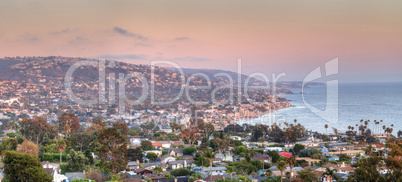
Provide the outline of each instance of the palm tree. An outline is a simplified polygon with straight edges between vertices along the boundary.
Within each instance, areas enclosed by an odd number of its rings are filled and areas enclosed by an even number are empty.
[[[286,168],[287,164],[283,161],[279,162],[277,167],[281,172],[281,182],[283,181],[283,173]]]
[[[66,147],[66,143],[65,141],[61,139],[62,140],[58,140],[57,142],[57,146],[58,150],[60,153],[60,166],[62,162],[62,153],[65,149]]]
[[[233,175],[234,170],[232,166],[225,166],[226,168],[226,173],[230,174],[231,178],[232,179],[233,179],[232,175]]]
[[[265,175],[268,176],[272,176],[273,173],[272,170],[268,169],[265,171]]]
[[[329,124],[325,124],[326,132],[327,134],[328,125]]]
[[[317,181],[318,179],[315,175],[314,171],[315,170],[310,167],[306,167],[308,168],[305,168],[299,171],[297,171],[298,177],[300,179],[303,181]]]
[[[215,159],[216,153],[215,151],[215,153],[210,150],[207,149],[203,154],[203,156],[209,160],[210,164],[210,181],[212,181],[212,167],[213,159]]]
[[[338,170],[334,169],[326,168],[326,170],[323,174],[322,177],[326,177],[328,179],[325,181],[333,181],[333,179],[339,180],[338,179],[338,178],[336,174],[336,171]]]
[[[287,159],[287,164],[289,165],[291,174],[291,177],[293,177],[293,171],[292,170],[295,164],[296,164],[296,160],[294,156],[291,157]]]
[[[159,172],[160,173],[163,171],[161,166],[157,165],[159,166],[157,166],[152,170],[155,171],[157,176],[159,176]]]

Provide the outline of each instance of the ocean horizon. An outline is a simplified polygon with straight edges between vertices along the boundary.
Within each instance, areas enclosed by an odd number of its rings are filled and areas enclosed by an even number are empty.
[[[266,124],[270,125],[275,122],[283,127],[282,122],[293,123],[295,119],[307,129],[324,133],[333,133],[333,127],[342,132],[348,131],[348,126],[354,126],[356,131],[356,124],[360,124],[360,120],[370,120],[368,127],[373,133],[383,133],[382,125],[385,125],[390,128],[393,123],[393,136],[402,128],[399,124],[399,121],[402,117],[402,82],[384,82],[370,83],[339,83],[338,88],[338,122],[330,122],[318,116],[314,113],[304,104],[302,95],[304,95],[304,101],[321,110],[325,110],[326,106],[327,91],[326,86],[312,86],[303,90],[303,94],[301,88],[291,89],[294,94],[279,95],[285,97],[292,105],[292,107],[282,109],[260,117],[248,120],[241,120],[236,123],[241,124],[245,123],[252,124]],[[379,127],[374,124],[374,120],[378,121],[383,120]],[[328,130],[323,127],[328,123]]]

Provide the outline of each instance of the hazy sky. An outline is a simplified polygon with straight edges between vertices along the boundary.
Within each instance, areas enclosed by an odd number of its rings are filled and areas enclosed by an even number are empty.
[[[66,1],[54,0],[0,0],[0,57],[9,56],[50,56],[99,57],[123,60],[132,63],[148,63],[152,60],[167,60],[177,62],[181,67],[202,68],[217,68],[235,71],[237,67],[237,59],[242,57],[243,63],[242,68],[244,73],[262,72],[266,74],[285,72],[287,76],[283,80],[301,80],[312,70],[335,58],[339,58],[339,80],[353,82],[362,81],[402,81],[402,1],[355,1],[351,0],[323,1],[280,0],[276,1],[262,0],[258,1],[232,0],[163,0],[159,1],[107,0],[70,0]]]

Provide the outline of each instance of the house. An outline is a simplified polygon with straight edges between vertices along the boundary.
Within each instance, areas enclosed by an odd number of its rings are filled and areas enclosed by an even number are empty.
[[[229,137],[233,140],[237,140],[241,141],[242,137],[238,136],[231,136]]]
[[[168,162],[169,161],[174,161],[177,159],[175,157],[169,156],[164,156],[162,157],[160,162],[164,164]]]
[[[86,179],[86,177],[84,173],[82,172],[76,172],[72,173],[65,173],[65,175],[68,179],[70,181],[74,181],[72,180],[79,179],[77,180],[82,179]]]
[[[190,166],[193,167],[197,166],[194,164],[192,164],[193,160],[179,160],[175,161],[170,161],[165,164],[172,169],[176,169],[190,167]]]
[[[305,161],[307,162],[309,166],[317,166],[315,165],[321,162],[321,160],[315,159],[313,159],[309,157],[300,157],[295,159],[298,161],[306,160]]]
[[[154,182],[157,180],[164,179],[166,178],[163,176],[159,176],[152,174],[146,174],[141,177],[144,179],[148,179],[148,178],[152,180]]]
[[[219,174],[218,175],[214,175],[204,178],[203,181],[208,182],[213,182],[217,180],[218,179],[224,179],[224,177]]]
[[[158,155],[159,156],[163,155],[162,154],[162,151],[160,150],[148,150],[143,152],[145,152],[145,156],[146,155],[150,152],[152,152]]]
[[[366,153],[362,150],[349,150],[347,151],[343,151],[329,152],[329,154],[334,155],[340,155],[345,154],[349,156],[356,156],[358,154],[363,155]]]
[[[139,163],[138,163],[134,161],[130,161],[129,163],[128,161],[128,167],[130,171],[134,171],[134,170],[139,168]]]
[[[233,156],[229,154],[223,155],[225,154],[216,154],[215,158],[216,157],[217,158],[221,158],[221,161],[228,161],[233,162]]]
[[[155,142],[153,143],[152,144],[152,145],[154,148],[160,150],[158,149],[162,149],[162,144],[159,142]]]
[[[141,175],[149,174],[153,174],[153,171],[148,169],[142,168],[137,168],[139,169],[135,169],[134,172]]]
[[[150,170],[154,169],[157,165],[158,164],[152,163],[144,163],[142,164],[143,168]]]
[[[170,148],[167,150],[167,154],[170,156],[179,157],[183,155],[183,149],[181,148]]]
[[[162,146],[162,148],[167,149],[171,147],[171,143],[167,141],[162,141],[160,142]]]
[[[212,175],[224,175],[226,172],[226,167],[224,166],[220,166],[222,167],[212,167],[212,169],[209,167],[204,167],[204,173],[209,174],[210,174],[211,169],[212,171]]]

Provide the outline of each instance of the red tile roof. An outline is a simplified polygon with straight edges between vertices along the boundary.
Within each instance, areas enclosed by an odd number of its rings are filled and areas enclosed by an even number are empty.
[[[159,142],[152,143],[153,146],[162,147],[162,144],[160,142]]]

